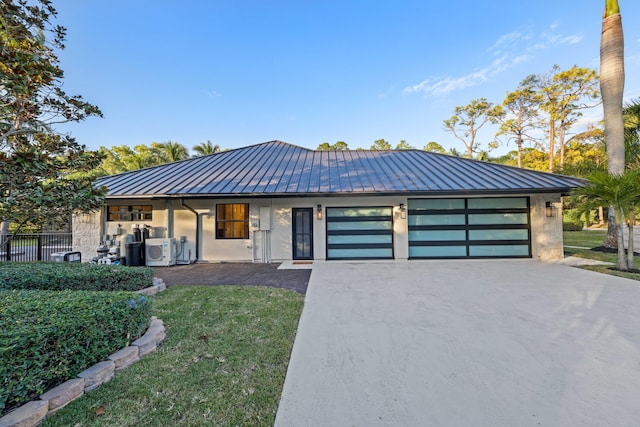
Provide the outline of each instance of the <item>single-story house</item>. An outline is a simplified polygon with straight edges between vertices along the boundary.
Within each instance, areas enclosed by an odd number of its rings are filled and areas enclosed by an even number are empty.
[[[74,250],[80,250],[84,261],[95,255],[102,236],[128,234],[135,225],[149,228],[151,238],[176,238],[180,260],[187,262],[314,260],[474,258],[529,258],[548,260],[561,258],[563,254],[561,197],[584,183],[581,179],[417,150],[387,151],[360,150],[344,151],[316,151],[278,141],[260,144],[101,178],[97,184],[109,187],[104,208],[99,214],[77,216],[74,220]]]

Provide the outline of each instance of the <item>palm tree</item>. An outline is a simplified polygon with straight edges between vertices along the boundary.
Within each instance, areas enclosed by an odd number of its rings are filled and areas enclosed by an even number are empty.
[[[582,204],[594,207],[604,204],[611,206],[615,212],[614,220],[617,231],[618,251],[618,269],[627,270],[633,267],[633,209],[640,202],[640,170],[628,170],[621,174],[613,174],[601,171],[593,173],[590,177],[590,185],[574,190],[573,195],[580,196]],[[622,225],[626,217],[629,221],[630,226],[629,233],[629,240],[627,258],[625,258],[624,239]]]
[[[640,98],[637,98],[626,104],[623,110],[624,123],[625,127],[625,160],[626,168],[631,169],[640,169]]]
[[[624,41],[620,11],[617,0],[605,0],[605,9],[603,19],[600,52],[600,85],[603,102],[606,147],[607,151],[608,169],[611,174],[623,174],[625,167],[625,160],[624,127],[622,102],[623,96],[625,74],[624,67]],[[607,239],[604,246],[611,247],[615,246],[616,233],[614,215],[610,215]],[[613,213],[610,207],[610,214]]]
[[[199,144],[193,147],[193,151],[195,152],[194,156],[203,156],[217,153],[221,151],[221,147],[217,144],[213,144],[209,139],[207,142]]]
[[[152,148],[156,148],[158,150],[158,154],[162,161],[163,162],[172,162],[182,160],[189,158],[189,154],[187,148],[183,145],[177,142],[168,141],[158,144],[152,143]]]

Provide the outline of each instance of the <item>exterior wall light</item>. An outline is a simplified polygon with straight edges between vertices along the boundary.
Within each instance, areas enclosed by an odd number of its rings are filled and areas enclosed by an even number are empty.
[[[323,216],[323,212],[322,205],[320,204],[318,204],[316,210],[317,219],[320,220],[322,220]]]
[[[545,211],[546,209],[546,217],[557,217],[558,208],[554,206],[555,205],[551,202],[547,201],[546,204]]]
[[[406,209],[405,204],[401,203],[399,206],[400,211],[402,220],[403,219],[406,219]]]

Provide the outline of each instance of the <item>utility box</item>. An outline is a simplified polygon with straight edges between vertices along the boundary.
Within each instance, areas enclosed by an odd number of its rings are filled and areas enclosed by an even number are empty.
[[[51,253],[50,258],[51,256],[51,261],[56,262],[66,262],[81,263],[81,252],[64,251],[66,252],[59,252]]]
[[[259,210],[259,230],[262,231],[267,231],[271,230],[271,208],[269,207],[260,207]]]

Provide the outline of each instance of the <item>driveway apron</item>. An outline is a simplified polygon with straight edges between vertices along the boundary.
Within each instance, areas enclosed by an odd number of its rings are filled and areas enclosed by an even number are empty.
[[[640,410],[640,283],[571,267],[528,260],[464,261],[376,262],[372,263],[315,262],[276,418],[275,426],[571,426],[638,425]]]

